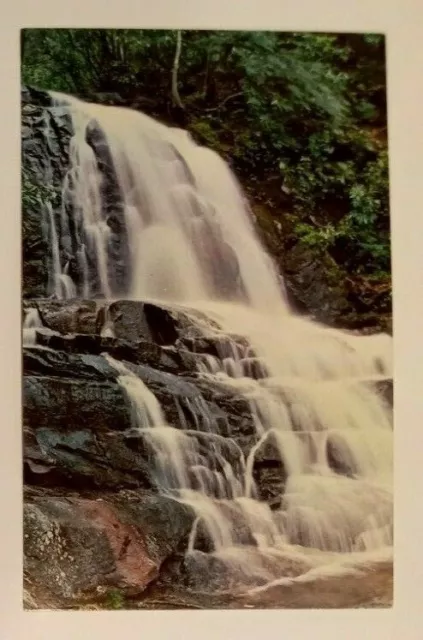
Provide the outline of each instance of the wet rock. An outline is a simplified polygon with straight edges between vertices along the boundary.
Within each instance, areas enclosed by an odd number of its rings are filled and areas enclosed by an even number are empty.
[[[35,304],[44,326],[54,331],[64,334],[78,333],[89,334],[100,333],[101,325],[97,322],[98,307],[98,303],[93,300],[86,301],[82,300],[65,301],[44,299],[46,300],[37,300]]]
[[[130,363],[124,364],[137,375],[157,397],[167,421],[172,426],[183,428],[189,428],[206,432],[213,432],[225,437],[235,438],[239,434],[246,433],[250,435],[254,433],[254,425],[247,402],[230,392],[221,390],[189,376],[179,376],[145,366],[137,366]]]
[[[170,347],[160,347],[154,343],[142,340],[133,343],[122,339],[94,334],[69,334],[65,335],[53,333],[49,331],[37,330],[35,337],[36,344],[51,349],[60,351],[69,354],[91,354],[95,356],[106,353],[118,360],[125,360],[137,364],[144,364],[155,367],[159,370],[168,370],[180,373],[195,370],[195,360],[186,352],[180,352]]]
[[[352,453],[346,441],[341,434],[334,433],[329,435],[326,445],[326,453],[329,466],[337,473],[351,477],[358,473],[358,469]]]
[[[153,336],[150,330],[150,325],[144,311],[145,304],[141,302],[126,300],[120,300],[110,304],[107,308],[107,317],[113,328],[114,335],[118,338],[124,339],[130,342],[135,342],[141,339],[147,341],[154,342]],[[164,311],[165,323],[170,320]],[[100,313],[101,318],[106,312],[105,308]],[[159,317],[160,313],[159,311],[156,316]]]
[[[137,497],[136,505],[127,502],[123,496],[115,501],[51,497],[36,498],[24,507],[24,564],[27,577],[63,601],[75,600],[94,595],[99,596],[111,588],[120,589],[127,596],[140,594],[158,575],[161,563],[183,543],[189,532],[193,518],[190,510],[177,502],[163,497]]]
[[[152,495],[144,495],[141,499],[137,492],[124,492],[120,498],[120,494],[113,498],[115,504],[121,508],[120,515],[123,522],[135,522],[142,532],[143,537],[149,556],[159,563],[179,550],[185,551],[187,547],[188,537],[193,525],[195,515],[192,508],[168,497]]]
[[[287,556],[266,555],[258,551],[256,547],[245,546],[244,548],[232,549],[232,553],[210,554],[196,550],[183,557],[174,556],[164,564],[161,574],[155,586],[156,591],[175,584],[189,593],[206,593],[210,594],[222,592],[228,595],[245,592],[249,588],[263,585],[274,580],[277,576],[294,577],[304,573],[309,567],[307,562]]]
[[[130,444],[129,438],[124,434],[107,432],[94,433],[88,429],[81,428],[63,432],[57,429],[44,427],[38,429],[26,427],[24,431],[24,477],[26,482],[34,486],[51,487],[62,487],[85,490],[89,489],[116,490],[123,488],[148,488],[152,487],[151,469],[145,447],[134,451]]]
[[[104,380],[116,380],[117,376],[116,370],[111,367],[105,358],[100,356],[87,354],[69,354],[51,349],[44,349],[36,346],[34,347],[24,347],[23,352],[23,363],[24,371],[28,374],[42,375],[60,377],[65,377]]]
[[[244,375],[253,379],[259,380],[268,377],[269,373],[263,359],[255,357],[249,357],[241,360],[241,364],[243,371]]]
[[[179,342],[186,347],[191,352],[197,354],[206,354],[222,360],[226,358],[244,358],[247,353],[252,353],[252,350],[244,338],[237,336],[229,337],[224,335],[208,336],[201,335],[197,327],[184,327],[185,331],[181,335]]]
[[[271,433],[267,438],[255,452],[252,464],[252,471],[256,498],[267,503],[272,509],[276,509],[280,507],[287,477],[287,472],[276,442]],[[254,446],[258,443],[259,437],[256,434],[248,436],[241,436],[235,440],[243,450],[246,460]]]
[[[196,370],[198,354],[205,354],[220,358],[243,357],[252,353],[244,339],[221,337],[206,338],[201,336],[201,332],[194,319],[182,311],[138,301],[119,300],[110,304],[97,300],[60,300],[40,299],[26,302],[38,310],[42,323],[50,332],[39,332],[37,343],[44,346],[69,352],[83,352],[98,354],[104,351],[117,358],[136,363],[144,363],[160,369],[183,372]],[[246,365],[253,375],[261,376],[263,372],[260,362],[253,358],[247,358]],[[102,336],[101,332],[106,322],[115,337]],[[63,336],[53,335],[51,331]]]
[[[286,286],[292,297],[298,300],[300,306],[304,307],[320,321],[329,322],[334,322],[343,314],[351,310],[351,306],[348,300],[348,293],[344,281],[343,275],[336,263],[327,255],[318,254],[307,247],[297,243],[287,254],[284,261],[284,270],[286,278]]]
[[[377,391],[390,407],[393,407],[394,395],[394,391],[393,387],[394,387],[392,378],[386,378],[378,381],[373,384]]]
[[[234,586],[234,574],[230,567],[220,558],[200,550],[195,551],[185,556],[173,557],[169,561],[165,563],[157,584],[157,588],[165,587],[176,584],[180,587],[189,592],[204,592],[211,593],[221,591],[230,591]]]
[[[118,300],[109,304],[101,300],[62,300],[39,299],[31,301],[32,306],[36,306],[45,327],[63,334],[100,334],[107,321],[117,339],[136,344],[140,341],[149,342],[165,347],[175,346],[178,341],[179,347],[182,339],[190,330],[195,331],[195,324],[192,318],[186,313],[162,306],[140,301],[124,300]]]
[[[242,545],[252,547],[256,547],[257,543],[252,534],[249,526],[239,507],[236,503],[226,503],[221,502],[219,507],[223,516],[231,526],[231,533],[235,545]],[[204,520],[199,519],[194,526],[195,528],[195,536],[193,544],[194,551],[200,551],[204,553],[213,553],[217,550],[214,545],[212,535]]]
[[[26,85],[21,87],[21,99],[22,105],[43,106],[45,107],[52,106],[52,99],[50,95],[45,91],[41,90]]]
[[[52,207],[53,217],[59,215],[62,181],[68,166],[68,147],[72,129],[70,117],[66,107],[54,105],[49,93],[28,87],[22,87],[21,94],[22,105],[21,110],[22,133],[21,140],[23,181],[22,186],[22,229],[23,269],[23,297],[39,297],[48,295],[51,291],[50,275],[52,271],[51,254],[49,240],[51,232],[49,219],[45,205],[41,204],[49,201]]]
[[[40,346],[24,348],[24,423],[27,431],[25,439],[25,473],[28,481],[46,486],[114,486],[155,486],[153,452],[140,435],[134,432],[133,407],[124,389],[117,380],[120,373],[103,356],[68,353]],[[254,432],[254,425],[246,403],[229,394],[210,389],[206,399],[203,393],[207,386],[198,387],[195,379],[124,361],[125,366],[142,380],[159,401],[167,424],[177,428],[191,429],[196,435],[205,466],[213,466],[223,454],[241,475],[241,457],[248,455],[248,449],[237,444],[236,435],[247,430],[251,436]],[[53,336],[60,341],[68,339],[61,336]]]
[[[195,324],[193,320],[188,314],[164,305],[158,305],[145,302],[126,300],[119,300],[110,304],[107,310],[108,317],[113,326],[114,334],[119,338],[134,342],[140,339],[151,341],[160,346],[175,346],[188,331],[195,330]]]
[[[262,464],[256,464],[254,468],[253,475],[256,485],[258,495],[258,499],[268,503],[272,509],[278,509],[281,505],[282,498],[285,488],[286,474],[279,460],[275,460],[270,463]]]
[[[211,355],[215,357],[219,357],[218,345],[217,341],[211,338],[186,336],[180,339],[180,343],[185,346],[186,346],[188,350],[196,354],[206,354]]]
[[[177,322],[178,315],[173,313],[167,309],[164,309],[149,303],[144,303],[143,310],[144,316],[148,325],[150,333],[157,344],[164,345],[174,345],[179,336],[179,332]]]
[[[208,381],[197,379],[195,384],[208,404],[215,404],[227,417],[227,421],[223,424],[222,422],[220,433],[233,439],[240,443],[244,451],[252,444],[251,436],[256,436],[256,431],[249,404],[247,400],[233,391],[225,385],[217,384],[212,381]]]
[[[124,390],[116,383],[106,380],[92,380],[63,377],[25,375],[23,382],[23,405],[24,423],[38,428],[42,427],[70,431],[74,429],[78,430],[81,425],[88,429],[96,431],[101,430],[122,431],[131,428],[131,416]]]

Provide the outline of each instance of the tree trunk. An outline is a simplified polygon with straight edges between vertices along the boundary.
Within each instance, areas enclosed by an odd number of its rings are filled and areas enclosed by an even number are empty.
[[[203,99],[207,96],[209,79],[210,56],[210,54],[209,49],[207,52],[205,68],[205,72],[203,85],[202,96]]]
[[[178,107],[183,110],[184,106],[179,95],[178,88],[178,80],[179,62],[181,53],[182,43],[182,33],[179,29],[177,32],[177,40],[175,54],[172,71],[172,100],[174,104]]]

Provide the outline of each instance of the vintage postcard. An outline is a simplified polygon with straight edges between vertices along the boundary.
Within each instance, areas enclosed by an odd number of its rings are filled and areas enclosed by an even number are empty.
[[[226,21],[170,19],[112,19],[105,9],[104,20],[23,20],[13,33],[16,51],[14,122],[17,166],[8,165],[5,175],[16,178],[15,233],[5,232],[4,273],[11,283],[13,255],[18,263],[15,291],[17,316],[5,333],[19,345],[4,384],[9,410],[14,389],[18,407],[14,411],[15,454],[6,454],[5,465],[16,473],[16,496],[5,522],[16,522],[17,531],[4,531],[22,553],[18,564],[7,541],[4,572],[26,629],[43,612],[43,625],[67,612],[66,634],[84,621],[111,620],[105,631],[123,633],[126,624],[146,637],[173,636],[181,626],[198,637],[250,637],[284,630],[330,639],[338,626],[346,637],[392,637],[399,610],[417,611],[418,589],[402,585],[416,559],[401,528],[415,525],[407,479],[418,488],[418,417],[418,290],[405,292],[417,271],[418,223],[411,220],[419,179],[411,144],[419,138],[417,124],[410,135],[413,100],[399,65],[417,65],[416,37],[402,48],[392,26],[401,13],[393,1],[383,20],[374,6],[367,17],[352,9],[350,22],[336,11],[312,19],[258,20],[250,11]],[[410,616],[406,639],[420,636]],[[411,114],[401,118],[398,102]]]

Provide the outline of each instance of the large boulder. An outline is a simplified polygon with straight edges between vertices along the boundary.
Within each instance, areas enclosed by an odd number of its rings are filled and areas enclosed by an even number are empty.
[[[94,596],[98,598],[112,588],[121,590],[125,596],[132,596],[142,593],[151,582],[156,579],[163,561],[176,552],[184,548],[195,516],[190,508],[169,498],[154,496],[141,496],[128,493],[110,498],[97,500],[73,497],[68,498],[49,496],[35,498],[24,506],[24,569],[27,580],[40,587],[59,603],[78,601]]]
[[[52,331],[64,334],[72,334],[76,333],[87,334],[100,334],[101,328],[98,318],[99,307],[100,303],[94,300],[69,300],[65,301],[45,299],[36,299],[30,304],[37,309],[42,325]]]

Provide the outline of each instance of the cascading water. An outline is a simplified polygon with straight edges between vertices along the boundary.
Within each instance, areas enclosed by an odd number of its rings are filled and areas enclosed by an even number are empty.
[[[36,332],[37,328],[41,328],[43,326],[38,310],[35,308],[30,308],[26,310],[23,325],[23,345],[31,345],[35,344],[36,340]]]
[[[52,269],[53,291],[54,294],[57,299],[70,299],[76,297],[76,289],[74,283],[67,273],[68,265],[65,265],[64,269],[62,270],[58,237],[53,210],[50,202],[46,202],[46,207],[48,214],[50,229],[50,241],[52,253]]]
[[[75,283],[79,296],[125,297],[183,306],[204,335],[222,343],[220,357],[205,355],[198,358],[198,373],[218,385],[229,386],[248,401],[258,436],[248,455],[228,456],[225,447],[238,445],[222,437],[217,424],[205,414],[209,430],[190,433],[182,416],[180,425],[167,425],[157,400],[136,375],[121,364],[111,360],[134,407],[135,425],[148,439],[154,451],[155,475],[159,489],[191,505],[198,516],[190,538],[188,553],[197,557],[196,538],[202,527],[208,537],[212,552],[253,584],[282,577],[287,557],[303,560],[305,572],[319,564],[355,556],[364,558],[392,547],[392,424],[390,410],[376,388],[380,379],[392,375],[390,336],[361,337],[330,329],[294,316],[287,305],[277,272],[255,234],[249,207],[232,173],[218,154],[196,145],[185,132],[165,126],[140,113],[126,109],[88,104],[54,93],[54,99],[68,104],[74,126],[69,169],[62,192],[71,213],[64,208],[62,227],[66,227],[66,215],[73,215],[78,245],[75,257],[79,265],[79,279]],[[274,512],[260,498],[253,474],[254,458],[269,441],[278,450],[285,478],[281,503]],[[105,205],[105,175],[115,181],[115,212]],[[231,338],[242,335],[246,347]],[[206,320],[199,322],[198,310]]]

